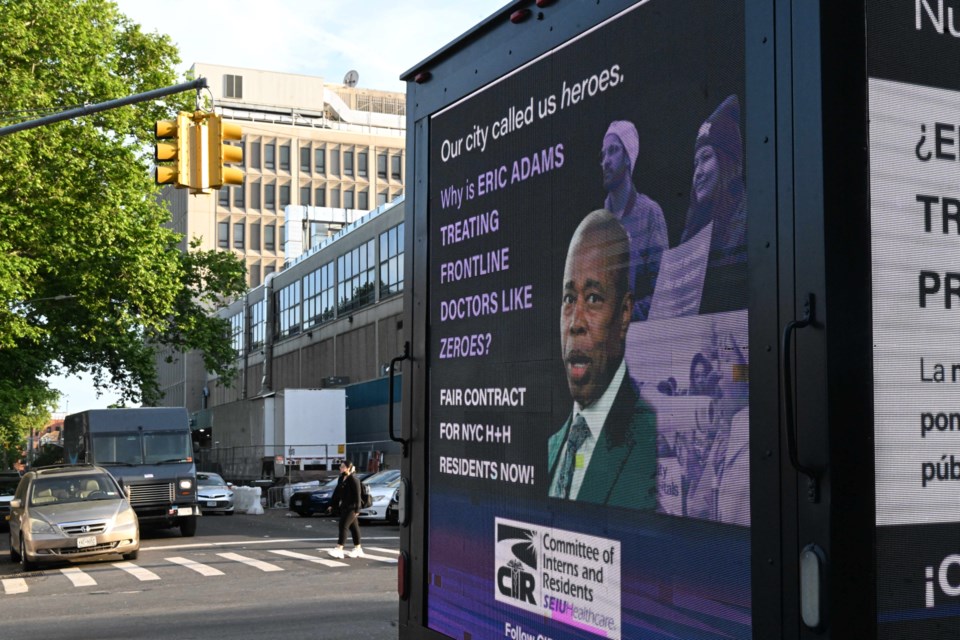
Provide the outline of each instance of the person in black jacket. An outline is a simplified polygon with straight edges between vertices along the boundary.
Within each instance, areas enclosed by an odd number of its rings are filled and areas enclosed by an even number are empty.
[[[337,547],[329,551],[330,555],[336,558],[345,558],[344,545],[348,528],[351,533],[354,547],[347,555],[354,558],[363,556],[358,518],[361,505],[361,483],[354,473],[355,468],[352,462],[342,461],[340,465],[341,475],[331,501],[333,505],[339,505],[339,534]],[[328,507],[328,512],[332,510],[332,507]]]

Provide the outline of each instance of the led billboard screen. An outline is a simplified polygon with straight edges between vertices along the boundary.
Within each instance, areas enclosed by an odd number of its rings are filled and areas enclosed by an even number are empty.
[[[639,3],[430,117],[429,131],[429,467],[427,627],[454,638],[749,638],[751,633],[748,367],[746,255],[744,16],[742,3],[725,0],[651,0]]]
[[[960,634],[960,401],[960,165],[960,79],[955,62],[960,51],[960,3],[941,0],[870,0],[867,5],[873,313],[878,607],[880,638],[901,639],[957,638]]]

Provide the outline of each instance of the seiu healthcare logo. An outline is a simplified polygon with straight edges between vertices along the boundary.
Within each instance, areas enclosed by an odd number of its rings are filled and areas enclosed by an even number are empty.
[[[537,578],[539,538],[539,531],[529,524],[496,518],[496,544],[495,551],[496,583],[495,596],[496,600],[531,610],[537,610]]]

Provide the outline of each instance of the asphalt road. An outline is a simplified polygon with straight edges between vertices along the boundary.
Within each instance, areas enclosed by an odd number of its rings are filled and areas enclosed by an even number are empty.
[[[195,538],[180,538],[178,530],[144,530],[139,559],[126,564],[118,557],[98,562],[47,564],[38,571],[21,574],[19,565],[10,562],[7,532],[0,535],[0,637],[60,640],[129,640],[135,638],[168,638],[182,640],[312,639],[341,637],[378,639],[397,638],[396,559],[400,534],[397,525],[361,524],[368,558],[335,560],[325,552],[336,543],[336,524],[334,518],[299,518],[284,510],[269,510],[263,515],[203,516]]]

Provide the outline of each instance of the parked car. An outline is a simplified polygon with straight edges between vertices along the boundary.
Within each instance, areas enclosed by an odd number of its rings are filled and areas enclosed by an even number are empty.
[[[10,504],[9,541],[11,561],[20,561],[23,571],[33,570],[38,563],[96,558],[120,554],[125,560],[137,559],[140,543],[139,521],[118,481],[104,468],[87,464],[38,468],[25,473]]]
[[[197,497],[198,503],[203,513],[220,513],[226,515],[234,515],[234,492],[231,484],[226,482],[220,475],[210,472],[196,472],[197,484]]]
[[[397,492],[400,482],[400,470],[388,470],[375,473],[364,481],[369,486],[373,499],[373,504],[370,508],[361,509],[359,518],[366,520],[381,521],[387,521],[387,509],[393,497]]]
[[[13,498],[21,477],[19,472],[15,471],[0,471],[0,527],[6,528],[8,524],[10,509],[9,503]]]
[[[325,515],[327,508],[332,506],[332,498],[339,480],[339,475],[320,485],[318,489],[313,489],[305,491],[299,491],[291,495],[289,502],[289,509],[302,517],[308,517],[317,514]],[[364,472],[355,474],[362,481],[372,474]]]
[[[399,491],[395,491],[388,505],[386,511],[386,522],[392,524],[399,524]]]

